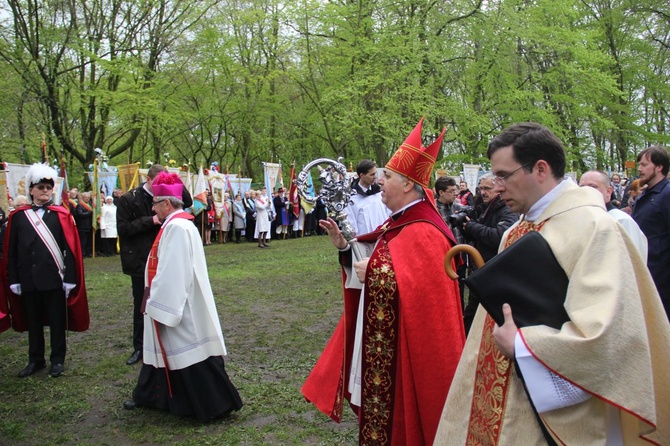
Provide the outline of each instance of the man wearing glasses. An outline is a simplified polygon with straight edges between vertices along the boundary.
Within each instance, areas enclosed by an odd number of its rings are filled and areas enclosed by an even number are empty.
[[[133,352],[126,362],[127,366],[137,363],[142,359],[144,325],[142,312],[140,310],[144,293],[144,275],[147,259],[153,243],[162,224],[152,208],[153,191],[152,183],[158,174],[168,170],[161,165],[155,164],[148,169],[146,182],[120,197],[117,209],[117,228],[119,237],[121,262],[123,273],[131,277],[131,281],[133,300]],[[183,186],[183,196],[184,208],[190,207],[193,203],[191,196],[187,189]]]
[[[584,445],[589,444],[665,444],[670,436],[670,374],[670,327],[649,271],[624,229],[607,214],[602,197],[594,188],[579,188],[574,182],[564,179],[566,158],[562,143],[550,130],[536,123],[524,123],[511,126],[491,141],[487,152],[495,179],[495,191],[512,210],[524,216],[503,235],[501,250],[509,247],[530,231],[537,231],[546,241],[569,281],[563,304],[569,320],[556,329],[542,324],[518,327],[513,319],[515,308],[503,303],[504,323],[499,327],[481,305],[475,317],[444,408],[435,444],[454,445],[477,444],[515,445],[546,444]],[[523,275],[542,275],[543,271],[526,267],[514,280],[523,287]]]
[[[86,331],[89,325],[89,317],[83,275],[82,253],[79,239],[72,216],[65,206],[53,206],[52,195],[57,173],[50,166],[35,163],[28,170],[25,182],[29,187],[29,195],[33,204],[20,207],[10,214],[7,230],[8,245],[5,250],[3,271],[7,271],[9,290],[3,289],[9,300],[12,316],[12,325],[16,331],[29,331],[29,356],[27,366],[20,371],[18,376],[23,378],[31,375],[46,367],[45,352],[44,325],[49,325],[51,349],[49,376],[57,377],[63,374],[66,350],[65,330]]]
[[[440,176],[435,182],[434,188],[436,193],[436,206],[442,218],[452,231],[457,240],[458,243],[464,243],[459,228],[452,227],[449,216],[453,214],[452,206],[456,198],[458,186],[453,178],[446,176]]]
[[[183,211],[183,186],[177,174],[162,172],[153,181],[153,208],[162,226],[151,248],[147,263],[145,278],[146,293],[143,308],[145,325],[143,365],[131,400],[124,402],[124,409],[131,410],[142,406],[166,411],[179,416],[196,418],[204,423],[227,416],[231,411],[241,409],[242,403],[239,394],[226,373],[223,357],[227,352],[207,271],[207,264],[200,234],[192,222],[194,216]]]

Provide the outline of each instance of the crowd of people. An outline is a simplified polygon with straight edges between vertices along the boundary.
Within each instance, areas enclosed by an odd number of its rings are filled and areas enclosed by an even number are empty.
[[[28,364],[18,374],[25,379],[46,367],[44,320],[51,326],[50,377],[62,376],[65,366],[65,331],[88,329],[88,309],[83,274],[83,257],[92,256],[93,232],[100,234],[99,249],[105,256],[117,253],[117,239],[123,273],[130,276],[133,297],[132,352],[125,364],[143,363],[127,410],[145,406],[204,421],[225,417],[244,403],[226,372],[223,357],[228,353],[208,278],[205,245],[245,240],[267,249],[271,240],[325,234],[336,249],[342,271],[343,315],[301,390],[305,398],[335,421],[341,420],[346,401],[358,416],[360,444],[665,444],[670,441],[670,157],[666,148],[652,145],[637,156],[639,179],[624,179],[598,170],[583,173],[578,182],[565,175],[566,158],[562,142],[547,127],[528,122],[508,127],[488,144],[491,172],[481,176],[474,191],[454,177],[437,177],[433,188],[429,186],[444,132],[430,146],[423,146],[421,121],[380,171],[372,160],[361,160],[345,212],[356,239],[343,236],[344,223],[330,219],[322,199],[309,212],[282,189],[223,193],[223,203],[215,203],[210,193],[199,215],[184,211],[193,206],[193,198],[177,176],[154,164],[147,172],[147,182],[123,194],[106,197],[95,232],[90,194],[71,190],[67,206],[53,206],[52,193],[56,171],[44,165],[32,165],[26,178],[30,195],[16,198],[8,213],[0,212],[4,235],[0,330],[7,328],[8,307],[17,331],[29,331]],[[502,251],[516,252],[514,245],[530,233],[540,233],[568,280],[563,305],[568,320],[559,326],[524,325],[514,316],[524,308],[500,304],[504,320],[496,322],[480,303],[484,297],[465,292],[464,281],[477,268],[485,268]],[[459,278],[452,279],[443,271],[445,254],[457,244],[473,244],[485,265],[474,265],[467,255],[455,256],[447,265]],[[511,279],[523,287],[523,275],[542,275],[543,271],[521,271]]]
[[[256,241],[259,248],[269,248],[269,241],[273,239],[278,240],[315,235],[323,235],[323,231],[318,227],[318,221],[325,219],[328,211],[322,199],[318,198],[316,205],[306,211],[301,201],[291,202],[286,196],[285,190],[280,187],[270,194],[265,186],[260,189],[250,189],[241,193],[225,192],[221,203],[215,203],[210,192],[207,199],[204,217],[200,219],[196,217],[195,224],[202,235],[205,245],[210,245],[215,242],[226,243],[233,240],[237,243]]]

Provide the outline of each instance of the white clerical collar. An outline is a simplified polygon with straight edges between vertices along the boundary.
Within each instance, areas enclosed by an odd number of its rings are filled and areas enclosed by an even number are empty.
[[[410,207],[424,200],[422,199],[424,198],[420,198],[409,203],[397,211],[392,214],[391,217],[400,214]]]
[[[153,192],[147,188],[147,184],[146,181],[143,185],[143,189],[152,197],[154,196]]]
[[[524,217],[524,221],[535,221],[544,211],[556,198],[559,195],[570,185],[571,181],[565,179],[558,183],[555,187],[542,197],[534,204],[531,207],[528,212]]]
[[[163,227],[168,224],[168,223],[174,215],[179,214],[177,213],[183,212],[183,209],[178,209],[174,211],[166,217],[162,225]]]

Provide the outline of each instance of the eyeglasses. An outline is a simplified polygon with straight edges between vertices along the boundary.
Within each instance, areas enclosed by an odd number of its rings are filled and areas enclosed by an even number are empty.
[[[53,190],[53,186],[46,184],[40,184],[33,186],[33,187],[41,191],[48,190]]]
[[[520,167],[507,174],[500,176],[494,176],[492,179],[494,184],[499,185],[504,185],[507,179],[508,179],[516,173],[516,172],[533,164],[533,162],[529,162],[520,166]]]
[[[152,201],[152,207],[157,205],[167,200],[168,199],[161,199],[163,200],[156,201]]]

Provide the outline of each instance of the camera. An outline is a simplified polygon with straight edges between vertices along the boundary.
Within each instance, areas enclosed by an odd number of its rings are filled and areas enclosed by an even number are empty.
[[[461,228],[467,221],[467,218],[474,219],[475,215],[473,206],[461,205],[455,202],[452,207],[453,213],[448,216],[449,224],[453,227]]]

